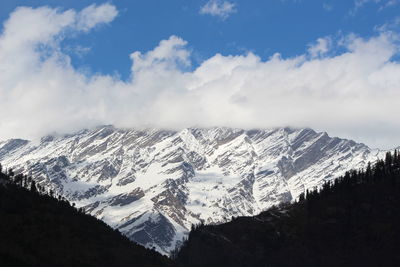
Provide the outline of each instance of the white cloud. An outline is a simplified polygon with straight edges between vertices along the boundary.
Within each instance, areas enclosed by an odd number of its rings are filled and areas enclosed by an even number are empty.
[[[374,4],[379,5],[378,10],[378,11],[382,11],[384,9],[395,5],[400,4],[400,1],[398,0],[355,0],[354,3],[354,8],[350,11],[350,15],[355,15],[359,9],[366,5],[367,4]]]
[[[86,47],[78,45],[74,46],[69,46],[65,47],[65,51],[69,52],[70,54],[74,54],[80,58],[81,58],[90,52],[91,48],[90,47]]]
[[[78,14],[77,19],[77,28],[84,31],[88,31],[97,25],[104,23],[108,23],[114,20],[118,13],[116,7],[110,4],[106,3],[99,6],[94,4],[89,6],[85,8]]]
[[[384,4],[380,6],[379,10],[381,11],[382,10],[386,8],[400,4],[400,0],[389,0],[385,2],[384,3]]]
[[[277,54],[266,60],[252,53],[227,56],[217,54],[206,60],[193,70],[189,70],[191,56],[185,40],[175,36],[160,42],[152,51],[132,53],[132,77],[128,82],[109,75],[90,75],[81,72],[71,65],[69,57],[61,52],[60,43],[65,36],[83,30],[78,25],[80,11],[68,10],[63,12],[47,8],[19,8],[11,14],[0,37],[0,139],[13,137],[32,138],[54,132],[64,133],[102,124],[113,124],[120,127],[148,127],[177,128],[193,126],[227,126],[249,128],[261,128],[281,126],[310,127],[344,137],[349,137],[374,146],[388,147],[400,145],[400,125],[398,117],[398,110],[400,95],[400,64],[390,59],[399,51],[398,36],[389,31],[385,31],[370,39],[364,39],[351,34],[338,42],[328,38],[321,38],[303,55],[292,58],[285,58]],[[329,51],[339,48],[344,52],[333,57]],[[106,20],[97,20],[100,24]]]
[[[229,16],[237,11],[236,9],[236,5],[235,4],[228,1],[222,0],[209,0],[200,10],[200,14],[208,14],[214,16],[220,17],[221,19],[225,19],[229,17]]]
[[[355,7],[358,8],[359,8],[363,6],[368,3],[379,3],[383,0],[355,0]]]
[[[329,51],[332,41],[330,37],[324,37],[326,38],[321,38],[317,39],[317,42],[309,46],[309,47],[308,51],[311,56],[315,58],[316,57],[320,57],[326,55]]]
[[[190,61],[189,59],[190,53],[184,48],[187,44],[187,42],[180,38],[176,36],[172,36],[167,40],[162,40],[158,46],[154,50],[147,52],[144,56],[141,52],[137,51],[131,54],[130,56],[133,62],[132,67],[132,72],[137,73],[147,69],[153,70],[155,66],[165,69],[177,68],[178,65],[186,66],[190,66]]]

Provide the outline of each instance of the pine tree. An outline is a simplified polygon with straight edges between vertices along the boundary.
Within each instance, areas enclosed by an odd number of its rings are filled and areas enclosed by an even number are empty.
[[[22,187],[23,185],[23,175],[21,174],[19,174],[15,176],[14,179],[14,183],[19,186]]]
[[[30,189],[30,191],[35,192],[37,192],[36,183],[34,180],[31,182]]]

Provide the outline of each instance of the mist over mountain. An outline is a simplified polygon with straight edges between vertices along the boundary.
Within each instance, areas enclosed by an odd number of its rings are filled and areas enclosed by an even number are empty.
[[[123,79],[115,72],[106,73],[92,72],[89,66],[76,67],[76,59],[69,53],[66,44],[76,37],[83,38],[96,30],[111,27],[124,14],[112,3],[100,3],[77,9],[54,8],[50,6],[30,7],[18,7],[6,16],[0,36],[0,105],[5,112],[0,113],[1,128],[0,139],[17,138],[38,138],[49,133],[57,132],[63,134],[103,124],[112,124],[118,127],[136,128],[151,127],[166,129],[183,129],[194,125],[200,127],[224,126],[245,129],[261,127],[266,128],[287,126],[299,128],[309,127],[366,143],[371,146],[389,149],[400,144],[400,128],[396,114],[400,93],[398,89],[400,65],[396,60],[400,49],[398,32],[388,25],[378,25],[371,36],[359,36],[351,32],[327,36],[315,36],[295,55],[287,56],[279,50],[270,51],[267,57],[250,49],[232,54],[213,51],[206,57],[196,58],[196,51],[184,36],[173,35],[170,30],[141,50],[131,50],[124,55],[128,65],[129,78]],[[114,48],[105,55],[100,54],[94,56],[112,58],[116,52]],[[77,49],[86,50],[78,41]]]

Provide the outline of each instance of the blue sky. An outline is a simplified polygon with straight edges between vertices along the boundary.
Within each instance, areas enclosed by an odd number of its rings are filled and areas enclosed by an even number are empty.
[[[83,67],[93,72],[110,73],[119,73],[123,79],[129,78],[131,62],[128,55],[134,51],[146,51],[152,49],[161,40],[175,34],[188,42],[192,53],[193,67],[217,53],[228,55],[242,54],[251,51],[265,59],[279,51],[285,58],[305,53],[308,45],[321,37],[352,33],[366,37],[376,34],[375,27],[392,22],[400,13],[400,5],[396,2],[389,6],[385,7],[390,1],[380,0],[361,1],[343,0],[336,1],[310,0],[242,0],[231,1],[235,6],[235,12],[225,18],[199,13],[201,8],[208,1],[178,0],[148,0],[144,1],[128,0],[107,1],[116,6],[119,11],[118,16],[111,24],[89,33],[67,38],[63,44],[64,50],[73,57],[73,64],[79,68]],[[78,10],[94,3],[105,3],[105,1],[69,0],[2,0],[0,4],[0,21],[4,21],[17,6],[26,6],[37,7],[45,5],[63,10],[72,8]],[[70,50],[75,46],[86,48],[85,53],[77,55]]]
[[[201,127],[224,126],[241,128],[308,127],[365,143],[373,147],[391,148],[400,146],[400,124],[397,116],[400,96],[400,0],[271,0],[265,1],[245,0],[158,0],[137,1],[129,0],[100,1],[74,0],[0,0],[0,21],[3,26],[0,36],[0,140],[14,137],[34,139],[50,133],[62,134],[110,123],[118,127],[152,127],[174,129],[197,126]]]

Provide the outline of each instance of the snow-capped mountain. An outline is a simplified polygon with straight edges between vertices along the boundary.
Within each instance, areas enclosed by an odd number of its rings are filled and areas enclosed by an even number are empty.
[[[227,128],[190,128],[179,131],[118,129],[109,125],[64,136],[46,136],[38,143],[17,139],[0,142],[0,162],[7,167],[13,167],[16,172],[30,173],[37,182],[64,196],[79,207],[84,207],[86,211],[121,231],[131,239],[166,254],[176,247],[191,228],[191,224],[225,222],[233,216],[255,215],[275,204],[295,199],[308,188],[312,188],[341,175],[347,170],[363,168],[368,161],[372,162],[385,154],[353,141],[330,137],[325,133],[318,133],[310,129],[292,129],[286,128],[263,130],[246,130]]]

